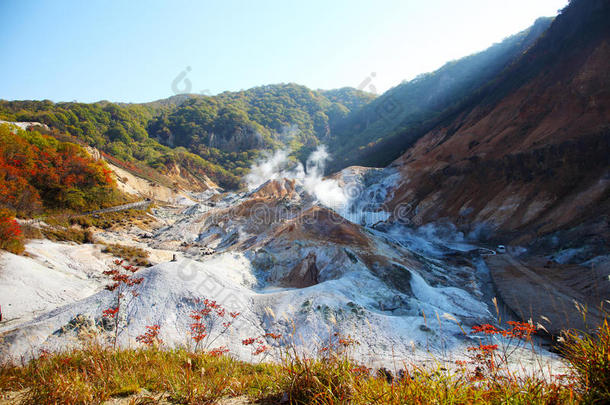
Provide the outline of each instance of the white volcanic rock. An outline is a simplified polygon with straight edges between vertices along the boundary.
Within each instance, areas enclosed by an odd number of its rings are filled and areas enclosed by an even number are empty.
[[[273,180],[246,194],[210,195],[197,204],[180,210],[156,208],[153,215],[166,219],[165,225],[137,243],[176,252],[179,260],[161,263],[138,272],[144,280],[121,319],[126,325],[119,339],[121,345],[136,345],[135,337],[144,332],[147,325],[161,325],[161,337],[168,346],[190,345],[189,316],[203,298],[215,300],[226,306],[227,310],[241,312],[239,320],[226,334],[214,341],[213,347],[227,346],[236,357],[251,361],[251,349],[242,345],[240,340],[270,332],[284,335],[281,345],[295,344],[299,350],[314,354],[335,332],[352,337],[361,343],[354,350],[354,357],[371,365],[391,365],[396,361],[429,359],[430,355],[447,358],[464,353],[464,345],[472,345],[472,339],[463,333],[458,321],[466,331],[474,324],[493,322],[486,299],[490,296],[485,270],[470,252],[477,250],[449,228],[412,230],[397,222],[370,223],[362,213],[366,204],[387,198],[397,181],[389,171],[364,171],[348,181],[360,182],[361,194],[349,207],[359,219],[356,224],[319,203],[293,180]],[[81,291],[59,308],[56,302],[33,320],[3,327],[0,354],[4,360],[35,356],[40,349],[57,350],[80,344],[79,337],[94,330],[105,337],[101,313],[112,304],[112,292],[81,288],[76,284],[69,288]],[[81,268],[85,281],[93,270]],[[8,272],[7,279],[17,279]],[[10,258],[15,264],[21,259]]]
[[[27,246],[28,257],[19,256],[5,252],[0,254],[0,305],[2,306],[3,320],[0,331],[5,330],[9,327],[23,322],[37,315],[66,304],[71,303],[91,295],[102,288],[102,271],[106,270],[109,257],[100,253],[100,246],[61,244],[45,241],[32,241]]]

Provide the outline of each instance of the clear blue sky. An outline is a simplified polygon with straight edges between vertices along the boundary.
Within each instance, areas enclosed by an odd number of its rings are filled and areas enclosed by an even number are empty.
[[[264,84],[295,82],[313,88],[357,87],[374,72],[370,85],[381,92],[421,73],[436,69],[446,62],[483,49],[531,25],[537,17],[554,15],[567,4],[567,0],[430,0],[362,1],[358,0],[258,1],[62,0],[52,1],[0,0],[0,99],[50,99],[54,101],[95,101],[104,99],[127,102],[144,102],[171,96],[175,90],[184,91],[186,82],[181,80],[172,91],[172,81],[184,71],[194,93],[204,92],[214,94],[227,90],[239,90]]]

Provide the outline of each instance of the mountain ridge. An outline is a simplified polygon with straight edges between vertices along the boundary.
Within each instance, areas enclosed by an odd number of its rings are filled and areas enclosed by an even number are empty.
[[[361,142],[353,142],[360,135],[349,126],[368,126],[367,108],[375,111],[388,95],[405,103],[400,109],[409,116],[428,122],[440,112],[418,108],[419,100],[403,93],[424,82],[423,92],[429,99],[431,91],[441,92],[434,97],[443,99],[441,110],[456,102],[455,96],[468,95],[504,64],[511,60],[545,30],[552,19],[542,17],[529,29],[492,46],[487,50],[449,63],[435,72],[422,75],[412,82],[398,86],[379,96],[356,89],[313,90],[294,83],[285,83],[255,87],[247,90],[221,93],[215,96],[180,94],[146,103],[114,103],[107,101],[84,103],[40,101],[0,101],[0,118],[10,121],[37,121],[75,137],[127,163],[140,162],[164,174],[181,162],[189,162],[183,165],[207,176],[222,187],[233,189],[240,187],[240,180],[263,150],[286,149],[291,151],[294,159],[305,161],[308,154],[321,142],[330,146],[334,161],[329,167],[336,171],[350,164],[379,166],[389,163],[401,149],[383,147],[381,151],[363,147]],[[386,127],[387,117],[381,117],[382,125],[367,135],[383,145],[396,137],[392,129]],[[444,81],[440,76],[449,77],[449,86],[434,87],[433,83]],[[389,152],[393,157],[384,157]]]

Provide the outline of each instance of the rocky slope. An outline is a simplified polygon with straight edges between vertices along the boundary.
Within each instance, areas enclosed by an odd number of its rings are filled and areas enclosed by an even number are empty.
[[[460,111],[421,138],[413,148],[392,164],[402,173],[403,181],[390,204],[409,203],[413,208],[411,218],[416,225],[446,217],[458,222],[471,224],[484,223],[499,231],[508,232],[503,238],[508,241],[515,237],[522,241],[569,226],[573,226],[608,213],[608,189],[610,185],[610,126],[610,27],[606,24],[610,8],[606,1],[574,2],[558,17],[544,37],[513,66]]]
[[[294,344],[300,349],[315,354],[333,334],[349,335],[360,342],[353,355],[371,365],[389,365],[398,360],[431,361],[430,352],[436,358],[450,359],[462,356],[474,339],[461,331],[477,323],[492,322],[490,279],[481,260],[488,250],[478,248],[453,228],[415,230],[381,219],[379,208],[371,208],[390,193],[398,174],[393,170],[353,168],[321,181],[336,181],[346,194],[348,203],[343,209],[326,207],[316,195],[308,192],[302,179],[284,179],[270,180],[251,192],[238,194],[219,194],[211,191],[191,195],[198,203],[189,207],[152,209],[158,225],[152,230],[131,229],[95,233],[98,239],[111,242],[115,240],[149,249],[155,265],[137,273],[145,279],[121,319],[126,325],[120,336],[121,344],[135,345],[134,337],[143,332],[146,325],[160,324],[165,343],[171,346],[189,344],[189,316],[200,298],[210,298],[241,314],[238,323],[216,341],[214,346],[226,345],[235,355],[247,360],[252,359],[249,348],[240,344],[242,339],[267,333],[281,333],[284,337],[281,342],[268,341],[269,346]],[[14,316],[20,318],[0,327],[2,359],[35,356],[41,349],[55,350],[80,344],[83,338],[95,332],[101,340],[109,337],[101,312],[113,304],[113,293],[101,289],[99,259],[111,264],[110,257],[98,254],[94,269],[70,252],[86,290],[71,292],[62,301],[55,295],[46,302],[38,303],[36,312],[25,310]],[[7,294],[3,299],[19,306],[25,294],[36,295],[37,284],[25,280],[20,292]],[[27,267],[29,259],[3,254],[4,266]],[[49,251],[76,251],[80,249],[54,247]],[[46,261],[39,258],[37,267],[42,271]],[[362,190],[357,198],[348,194],[355,189]],[[275,349],[267,353],[272,358],[280,353]],[[36,242],[28,246],[28,252],[41,244]]]
[[[401,173],[400,184],[388,202],[390,210],[399,205],[408,205],[407,220],[416,225],[446,220],[463,230],[494,241],[527,248],[521,264],[493,261],[492,273],[496,272],[500,290],[517,292],[517,298],[504,296],[514,304],[512,309],[526,318],[539,311],[524,307],[529,289],[520,289],[515,268],[520,268],[520,275],[531,272],[538,276],[548,269],[550,277],[530,277],[524,285],[535,286],[536,291],[548,290],[545,286],[563,278],[561,284],[577,286],[573,293],[566,295],[568,304],[572,299],[596,307],[610,295],[608,251],[610,246],[610,2],[574,0],[555,20],[545,35],[512,66],[422,137],[413,147],[391,165]],[[555,330],[570,325],[565,318],[578,318],[580,314],[564,317],[564,323],[555,325]],[[549,294],[540,300],[549,302],[559,298]],[[591,283],[596,286],[596,294],[590,294]]]
[[[458,104],[475,93],[478,89],[491,80],[519,58],[547,29],[554,19],[542,17],[538,19],[532,26],[521,32],[511,36],[481,52],[447,63],[436,71],[420,75],[411,81],[400,83],[358,110],[354,110],[342,121],[337,124],[329,142],[335,158],[330,164],[330,169],[339,170],[351,165],[385,166],[398,157],[420,137],[424,135],[425,129],[442,114],[452,110]]]

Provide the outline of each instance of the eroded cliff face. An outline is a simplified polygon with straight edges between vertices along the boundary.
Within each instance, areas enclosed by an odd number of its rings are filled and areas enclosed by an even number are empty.
[[[389,204],[391,208],[400,204],[408,204],[413,208],[409,218],[417,225],[445,218],[466,228],[485,223],[501,241],[527,243],[542,235],[588,223],[597,227],[601,221],[607,225],[607,215],[610,211],[610,24],[610,7],[607,1],[573,1],[569,7],[558,17],[549,30],[519,61],[481,91],[476,98],[468,100],[458,112],[422,137],[407,153],[392,164],[402,174],[402,180]]]
[[[480,242],[486,239],[507,245],[506,253],[484,258],[494,286],[494,293],[516,317],[544,325],[546,331],[556,336],[563,328],[587,328],[573,303],[589,308],[587,318],[588,326],[598,324],[603,318],[600,306],[610,295],[610,254],[610,30],[610,2],[599,0],[572,0],[569,6],[558,16],[549,29],[519,60],[451,113],[447,114],[410,149],[391,165],[401,176],[387,204],[390,212],[401,212],[401,219],[394,214],[390,220],[409,222],[417,228],[429,223],[449,222]]]

